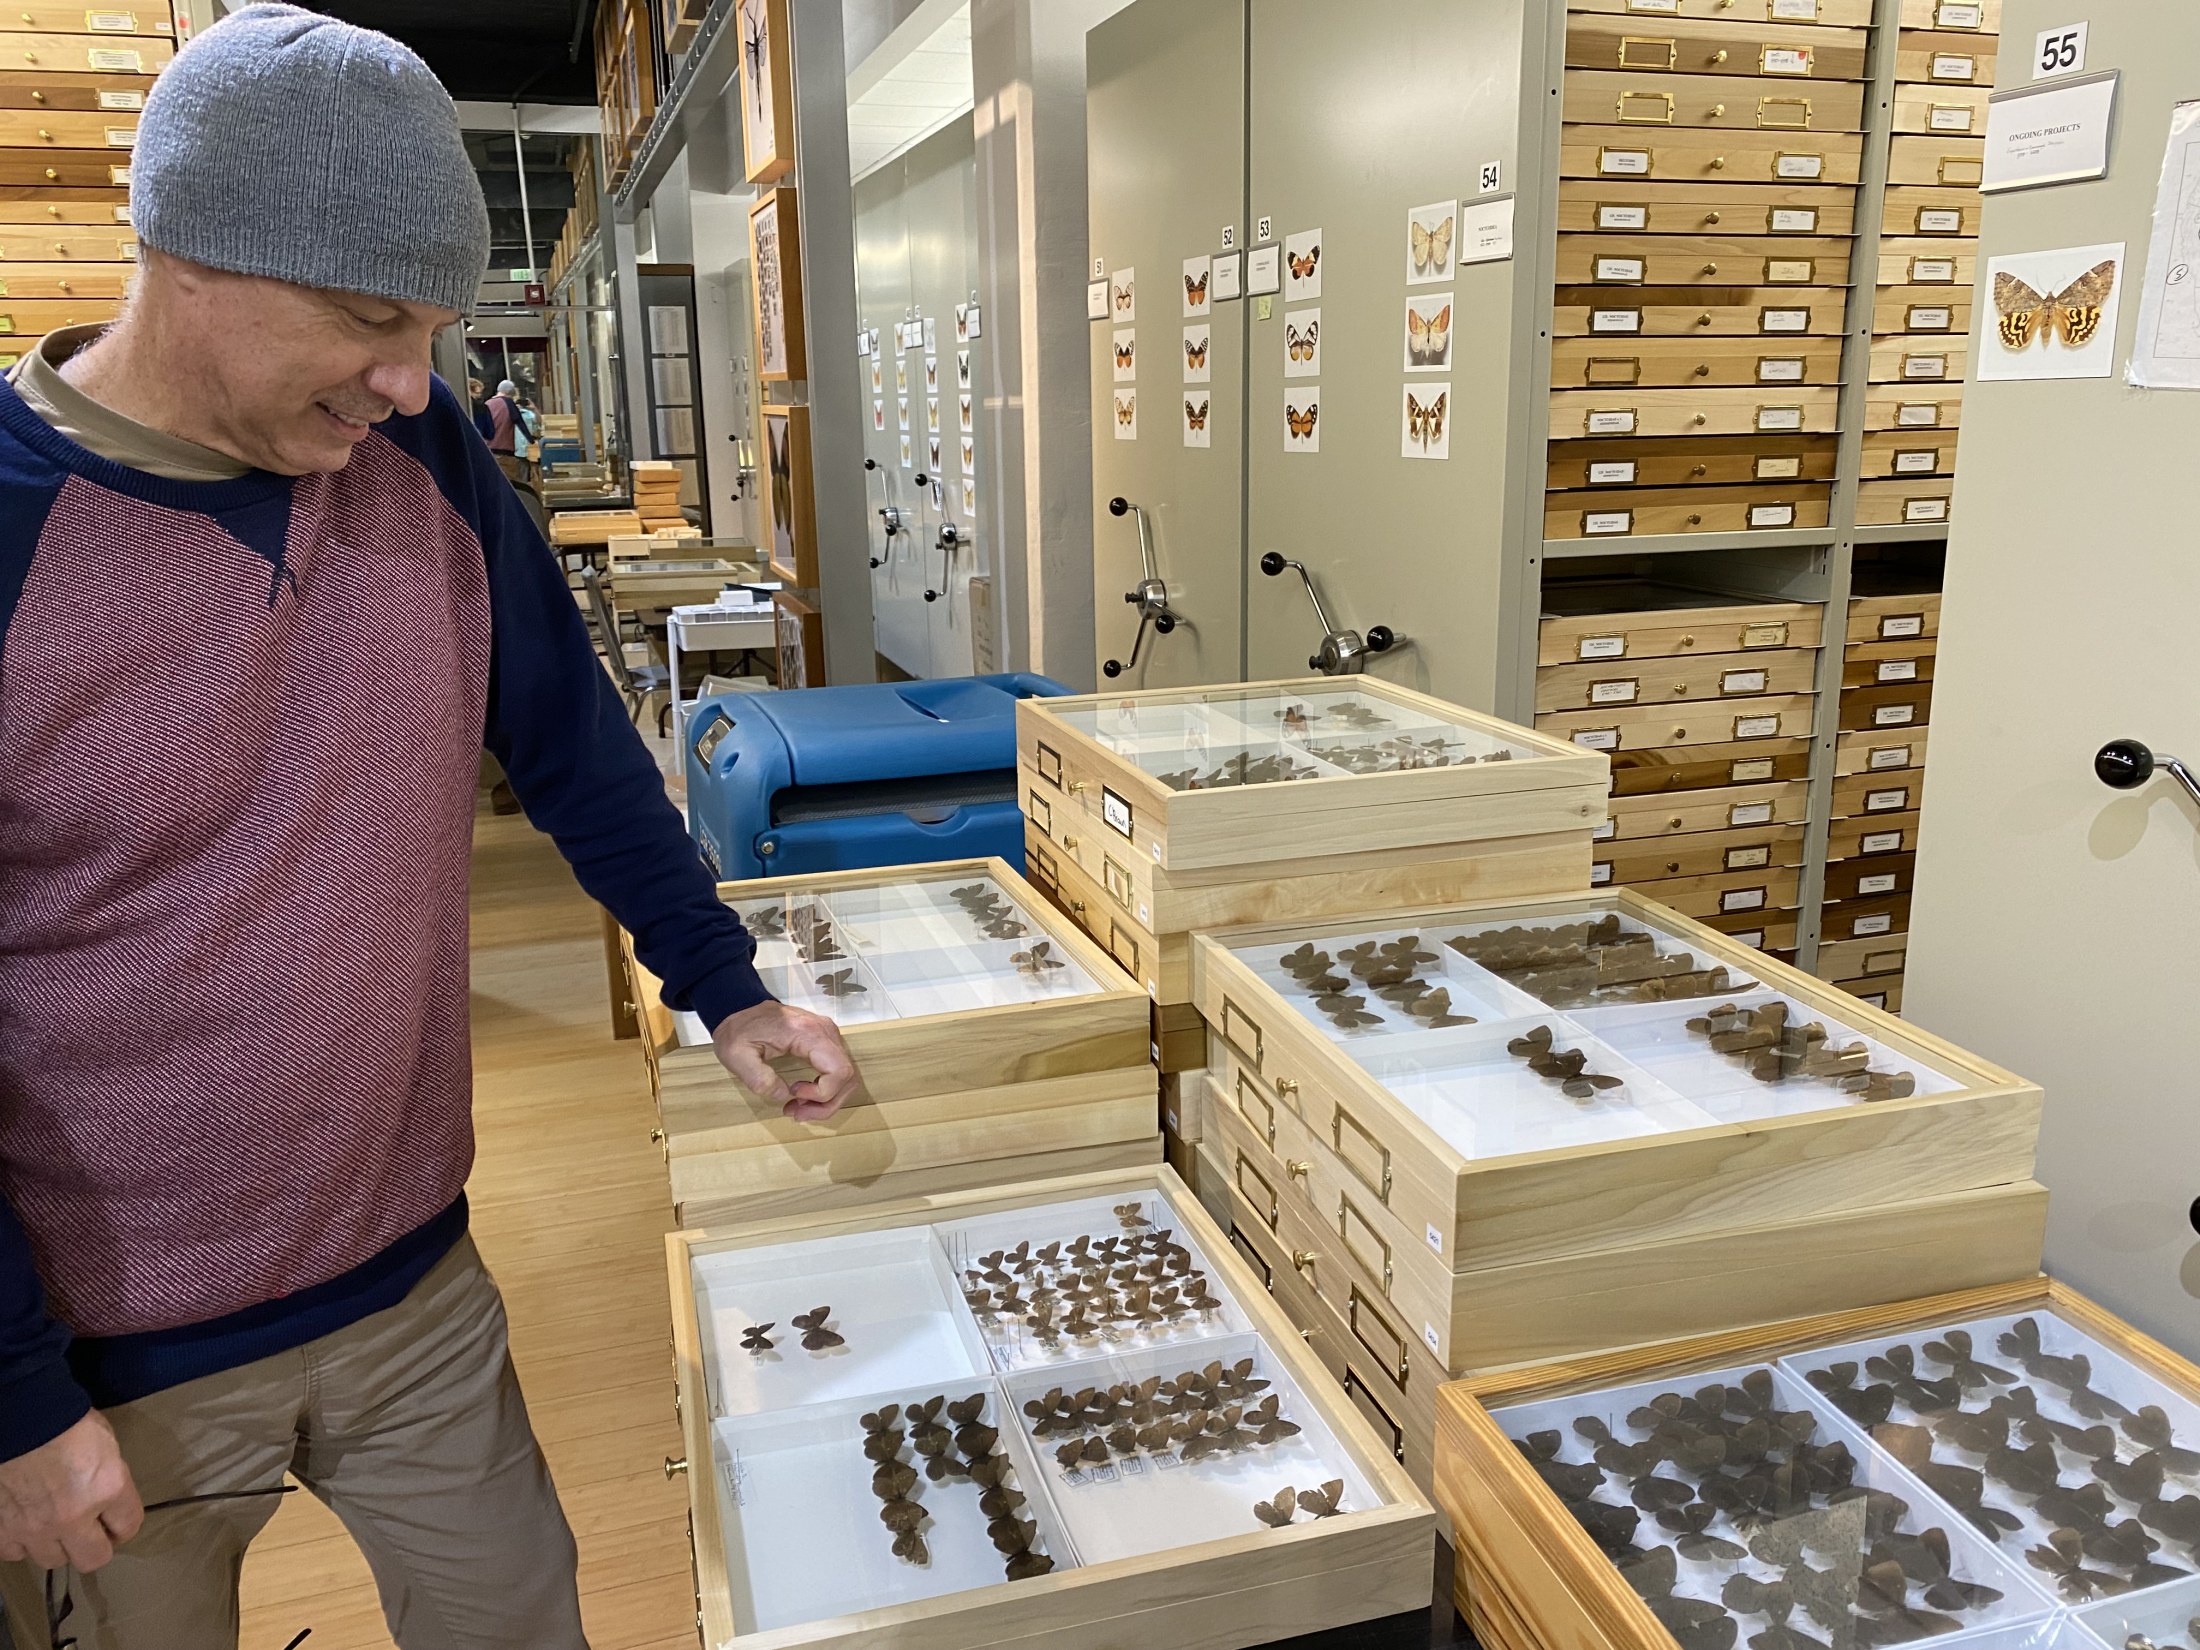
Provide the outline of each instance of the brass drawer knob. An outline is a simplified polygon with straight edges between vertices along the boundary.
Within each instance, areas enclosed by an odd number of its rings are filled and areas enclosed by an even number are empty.
[[[1695,414],[1692,420],[1693,424],[1699,426],[1705,425],[1709,420],[1706,414],[1700,412]]]
[[[1279,1094],[1286,1094],[1295,1095],[1299,1093],[1299,1084],[1294,1080],[1282,1077],[1278,1077],[1275,1081],[1275,1086]]]
[[[1703,221],[1707,226],[1716,225],[1721,222],[1722,215],[1715,210],[1706,214]]]
[[[1725,49],[1718,49],[1709,60],[1714,64],[1725,63],[1729,58],[1729,52]]]
[[[1700,313],[1696,324],[1701,327],[1708,327],[1713,324],[1714,316],[1709,312]]]
[[[57,170],[53,168],[46,168],[44,174],[47,180],[52,181],[57,180],[59,175]]]
[[[663,1144],[666,1138],[665,1132],[661,1127],[650,1130],[650,1141],[655,1144]]]
[[[1062,840],[1065,849],[1073,851],[1079,847],[1080,839],[1072,836],[1065,835]]]
[[[1715,156],[1709,164],[1711,170],[1723,170],[1726,165],[1726,156]]]
[[[1690,526],[1702,525],[1702,518],[1700,513],[1691,513],[1687,519]]]
[[[41,128],[37,130],[37,135],[40,140],[49,142],[52,141],[52,135],[49,130]]]
[[[34,102],[42,104],[46,101],[45,94],[41,91],[34,91],[31,93]]]
[[[687,1473],[689,1469],[688,1459],[667,1456],[663,1462],[664,1476],[668,1482],[677,1476]]]
[[[1073,915],[1081,918],[1085,915],[1087,907],[1084,901],[1072,901],[1070,909]]]
[[[1688,730],[1684,727],[1676,727],[1673,736],[1675,740],[1684,740],[1687,736]]]
[[[1722,103],[1713,105],[1709,112],[1712,118],[1722,118],[1726,111],[1726,106]]]
[[[1674,875],[1679,873],[1680,869],[1680,862],[1676,861],[1669,861],[1666,865],[1666,870],[1669,875]]]
[[[1318,1259],[1318,1253],[1311,1250],[1295,1250],[1290,1254],[1295,1269],[1303,1272],[1309,1269]]]
[[[1672,816],[1668,823],[1668,828],[1677,831],[1683,828],[1684,820],[1682,816]]]
[[[1696,640],[1692,634],[1684,634],[1680,641],[1682,647],[1692,647]]]
[[[1286,1167],[1288,1176],[1293,1179],[1306,1179],[1310,1174],[1312,1164],[1307,1160],[1287,1160]]]
[[[1695,370],[1695,376],[1700,377],[1708,377],[1711,373],[1711,369],[1707,362],[1698,366]]]
[[[1070,780],[1068,787],[1071,794],[1081,794],[1088,788],[1087,782],[1080,780]]]
[[[1707,262],[1702,268],[1701,273],[1707,276],[1718,274],[1718,265],[1714,262]]]
[[[63,293],[73,293],[73,284],[66,280],[58,281],[58,286]]]
[[[1691,476],[1700,477],[1707,475],[1707,466],[1699,463],[1691,467]]]

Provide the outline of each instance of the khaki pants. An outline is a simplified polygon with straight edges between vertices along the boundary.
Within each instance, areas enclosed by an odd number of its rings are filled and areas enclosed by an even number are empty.
[[[535,1439],[511,1364],[501,1297],[466,1238],[396,1306],[301,1348],[107,1410],[144,1501],[280,1485],[288,1472],[336,1513],[368,1558],[392,1634],[403,1650],[586,1650],[577,1597],[575,1544]],[[141,1532],[93,1575],[62,1574],[75,1605],[62,1630],[83,1650],[235,1650],[239,1627],[238,1578],[247,1545],[276,1512],[278,1496],[149,1511]],[[0,1590],[17,1650],[46,1650],[45,1573],[26,1565],[0,1565]],[[316,1599],[301,1596],[283,1636],[314,1624]]]

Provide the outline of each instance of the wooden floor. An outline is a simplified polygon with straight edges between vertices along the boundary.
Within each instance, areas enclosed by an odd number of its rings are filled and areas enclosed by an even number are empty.
[[[582,895],[554,848],[518,815],[478,820],[473,891],[473,1024],[479,1154],[469,1188],[475,1237],[508,1302],[514,1361],[579,1546],[583,1614],[593,1650],[693,1650],[697,1646],[683,1483],[667,1483],[661,1462],[683,1452],[673,1410],[667,1291],[661,1234],[671,1227],[665,1167],[649,1136],[656,1121],[637,1044],[611,1040],[598,908]],[[251,1552],[244,1570],[242,1650],[278,1650],[303,1628],[314,1629],[306,1650],[386,1650],[391,1644],[366,1567],[333,1516],[304,1494],[293,1496]]]

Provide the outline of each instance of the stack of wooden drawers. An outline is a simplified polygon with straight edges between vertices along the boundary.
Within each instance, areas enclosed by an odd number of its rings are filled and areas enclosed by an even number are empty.
[[[1896,99],[1877,265],[1863,466],[1855,519],[1864,527],[1948,522],[1973,300],[1987,97],[1994,80],[2000,0],[1903,0],[1896,46]]]
[[[1776,955],[1792,958],[1795,946],[1823,609],[1815,603],[1740,601],[1672,585],[1587,580],[1546,583],[1537,677],[1537,729],[1611,756],[1613,795],[1593,856],[1592,885],[1623,884]]]
[[[676,531],[689,525],[681,510],[682,475],[680,467],[670,462],[636,460],[629,465],[629,480],[634,506],[646,533]]]
[[[175,26],[168,0],[106,9],[34,3],[10,5],[0,12],[0,370],[31,349],[44,334],[64,327],[110,321],[118,314],[137,248],[128,208],[130,161],[139,115],[154,79],[175,55]]]
[[[1153,997],[1155,1062],[1170,1075],[1203,1066],[1207,1041],[1190,988],[1193,932],[1291,914],[1318,916],[1383,912],[1422,903],[1577,890],[1587,885],[1592,832],[1604,820],[1608,764],[1591,750],[1368,677],[1021,700],[1017,707],[1019,794],[1025,813],[1027,874]]]
[[[1825,527],[1836,460],[1841,359],[1862,151],[1871,0],[1755,0],[1742,12],[1702,0],[1572,0],[1567,21],[1545,535],[1553,539]]]
[[[1941,598],[1937,592],[1896,591],[1853,596],[1850,603],[1817,973],[1877,1006],[1899,1012],[1922,795],[1927,735]]]
[[[2046,1193],[2032,1178],[2041,1097],[2034,1087],[1625,891],[1394,915],[1382,923],[1298,921],[1199,936],[1194,987],[1214,1040],[1203,1092],[1200,1191],[1269,1276],[1271,1288],[1420,1482],[1430,1483],[1437,1386],[1460,1373],[2034,1275],[2044,1232]]]
[[[655,117],[658,96],[655,23],[646,0],[607,0],[598,10],[595,35],[597,76],[608,187],[616,188],[629,170]]]

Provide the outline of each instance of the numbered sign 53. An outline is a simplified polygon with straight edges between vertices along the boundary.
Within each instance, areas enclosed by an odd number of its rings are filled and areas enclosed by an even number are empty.
[[[2044,30],[2038,34],[2034,60],[2034,79],[2040,79],[2074,73],[2084,69],[2088,24],[2081,22]]]

